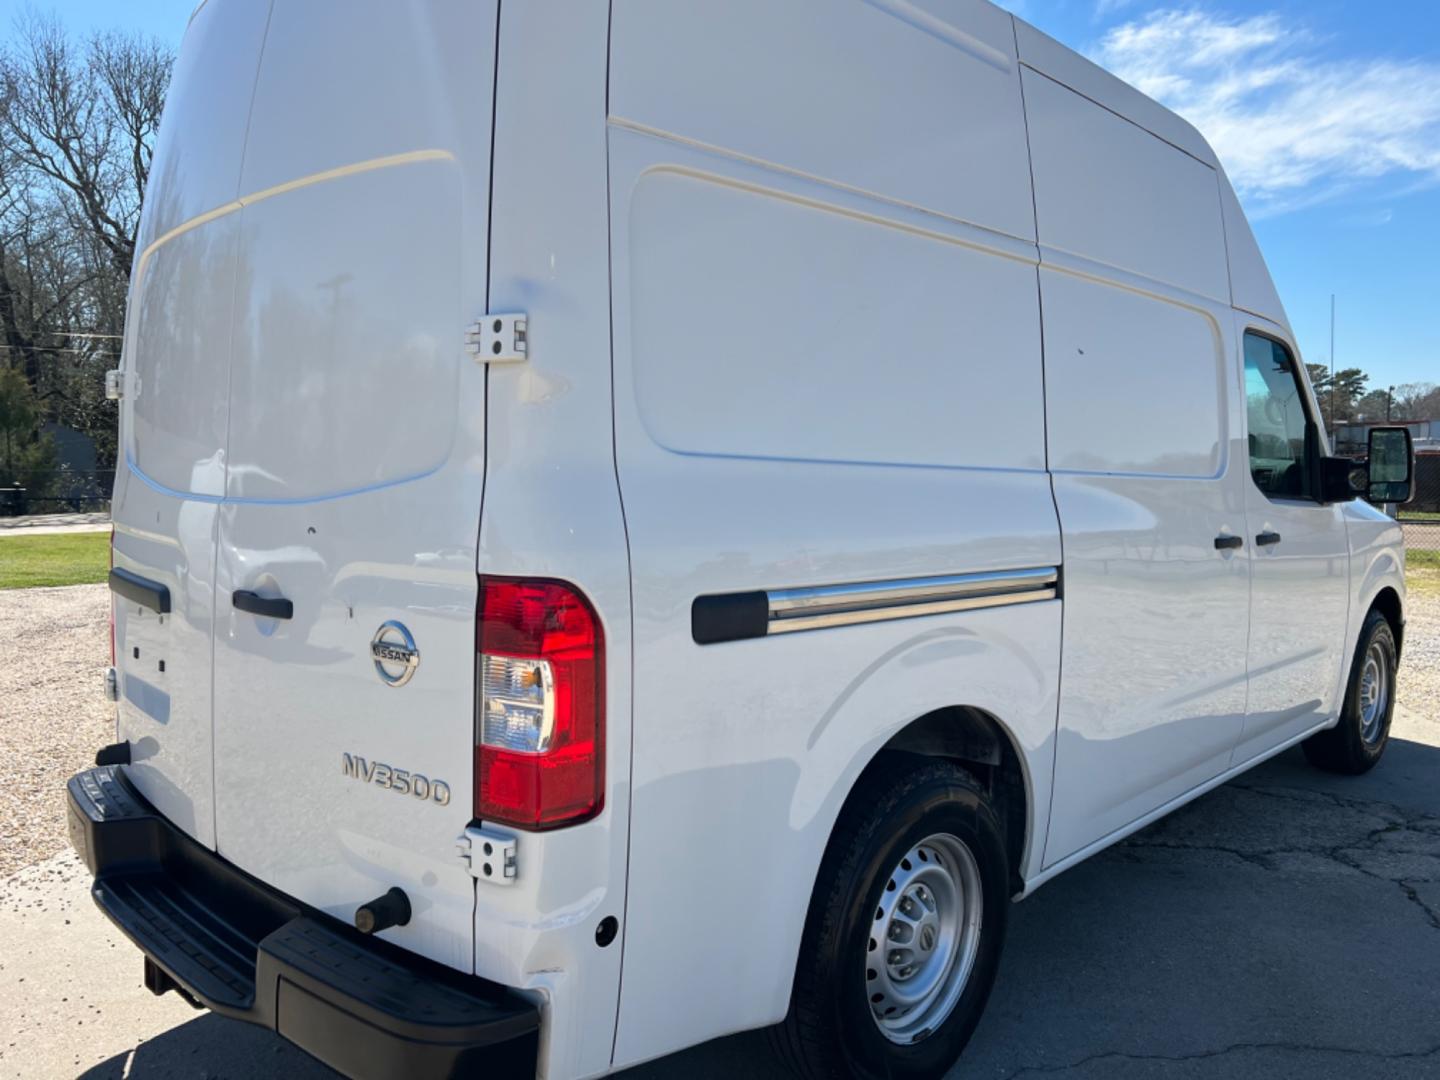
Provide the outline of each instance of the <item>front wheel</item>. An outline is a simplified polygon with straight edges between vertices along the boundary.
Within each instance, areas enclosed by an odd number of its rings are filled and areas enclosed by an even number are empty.
[[[1387,744],[1394,707],[1397,655],[1392,628],[1383,614],[1372,608],[1363,624],[1338,724],[1307,739],[1302,745],[1307,758],[1313,765],[1328,771],[1357,775],[1368,771],[1378,762]]]
[[[868,777],[846,805],[821,866],[806,925],[789,1014],[773,1034],[776,1048],[795,1072],[807,1078],[924,1078],[941,1076],[959,1056],[979,1020],[996,976],[1008,906],[1008,864],[998,817],[973,776],[949,762],[898,756]]]

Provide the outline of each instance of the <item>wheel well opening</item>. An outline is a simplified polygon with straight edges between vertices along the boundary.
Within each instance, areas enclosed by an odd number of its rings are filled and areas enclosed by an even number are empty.
[[[1403,608],[1399,597],[1395,590],[1387,586],[1379,592],[1372,603],[1372,609],[1380,611],[1388,621],[1395,639],[1397,659],[1398,660],[1403,647],[1404,627]]]
[[[915,719],[890,739],[877,756],[876,760],[899,755],[949,759],[963,764],[979,781],[991,799],[1003,825],[1013,894],[1024,889],[1021,869],[1029,823],[1029,803],[1025,776],[1019,755],[1008,734],[995,718],[983,710],[966,706],[955,706],[937,710]]]

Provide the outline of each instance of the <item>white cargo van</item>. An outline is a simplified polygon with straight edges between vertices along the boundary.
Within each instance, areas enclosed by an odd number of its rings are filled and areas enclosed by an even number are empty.
[[[1324,768],[1361,772],[1384,751],[1404,628],[1400,529],[1354,495],[1403,502],[1411,481],[1408,435],[1376,431],[1367,467],[1325,456],[1326,436],[1284,313],[1231,186],[1206,141],[1174,115],[1000,9],[978,0],[596,0],[207,0],[191,19],[162,127],[136,260],[123,364],[113,572],[117,741],[69,785],[73,837],[95,875],[94,898],[145,954],[146,984],[273,1030],[350,1075],[601,1075],[733,1031],[775,1025],[777,1049],[805,1076],[931,1077],[955,1062],[994,982],[1010,900],[1246,768],[1297,743]]]

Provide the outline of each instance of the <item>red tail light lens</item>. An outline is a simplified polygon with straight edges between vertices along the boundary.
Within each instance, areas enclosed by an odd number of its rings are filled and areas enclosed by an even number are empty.
[[[604,801],[604,635],[591,605],[574,587],[557,581],[481,577],[477,629],[479,715],[477,719],[475,817],[537,831],[575,823],[599,814]]]

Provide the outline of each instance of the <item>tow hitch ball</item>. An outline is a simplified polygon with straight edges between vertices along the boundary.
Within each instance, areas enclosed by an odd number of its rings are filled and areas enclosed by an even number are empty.
[[[397,887],[392,887],[387,893],[360,906],[355,913],[354,924],[359,931],[367,935],[377,933],[394,926],[404,926],[409,922],[411,915],[411,906],[405,893]]]

